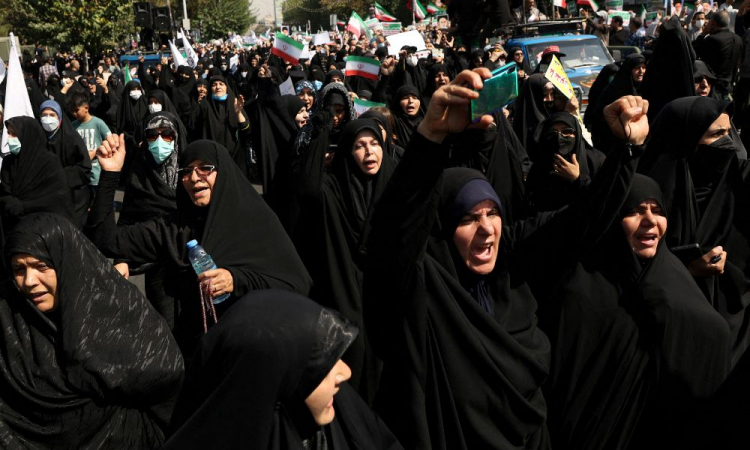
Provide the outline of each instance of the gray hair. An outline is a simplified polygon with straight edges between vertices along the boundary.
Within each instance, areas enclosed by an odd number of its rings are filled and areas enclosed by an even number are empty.
[[[721,28],[725,28],[729,27],[730,23],[730,19],[729,14],[725,11],[720,11],[715,13],[711,15],[711,20]]]

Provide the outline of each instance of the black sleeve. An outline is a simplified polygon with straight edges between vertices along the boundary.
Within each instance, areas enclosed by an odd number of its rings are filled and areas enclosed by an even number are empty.
[[[115,193],[119,180],[120,172],[101,171],[97,194],[85,228],[86,234],[103,254],[109,257],[127,260],[136,264],[141,264],[157,261],[163,244],[164,226],[163,217],[136,224],[118,227],[116,223],[113,206]]]
[[[389,88],[391,77],[390,75],[380,75],[376,90],[373,94],[373,101],[378,102],[385,103],[386,105],[390,103],[387,92]]]

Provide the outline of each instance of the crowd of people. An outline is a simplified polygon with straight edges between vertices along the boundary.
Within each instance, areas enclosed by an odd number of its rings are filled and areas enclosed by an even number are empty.
[[[470,17],[466,1],[449,6],[457,31],[419,25],[428,53],[410,45],[390,53],[384,37],[331,32],[331,44],[309,45],[310,57],[295,61],[275,55],[268,40],[249,47],[234,39],[194,44],[196,65],[176,65],[172,56],[123,64],[117,51],[86,61],[73,54],[24,54],[20,60],[34,116],[0,119],[10,138],[0,171],[0,448],[40,448],[509,449],[747,448],[750,362],[750,167],[744,142],[750,139],[750,60],[746,60],[745,7],[703,4],[690,16],[676,3],[672,14],[659,13],[648,40],[642,20],[632,16],[627,32],[619,15],[607,25],[607,11],[582,12],[582,32],[595,33],[610,44],[640,49],[604,67],[589,91],[586,110],[544,76],[554,56],[565,64],[566,55],[552,44],[530,62],[522,49],[484,35],[509,14],[521,22],[545,19],[531,0],[517,9],[494,13],[474,34],[486,40],[476,49],[460,35]],[[493,69],[515,62],[519,91],[514,102],[471,123],[469,109]],[[349,56],[372,58],[380,63],[377,79],[345,73]],[[196,240],[215,264],[202,272],[190,258]],[[380,104],[357,112],[356,99]],[[0,104],[14,96],[0,83]],[[143,274],[143,292],[127,279]],[[281,92],[291,82],[295,94]]]

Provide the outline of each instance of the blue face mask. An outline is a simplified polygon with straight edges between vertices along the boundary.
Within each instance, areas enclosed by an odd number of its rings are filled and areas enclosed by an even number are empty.
[[[21,145],[20,141],[18,137],[8,137],[8,143],[9,149],[11,154],[16,155],[18,155],[20,151],[21,147]]]
[[[161,164],[163,162],[171,155],[174,150],[175,141],[167,143],[163,140],[160,135],[157,140],[148,142],[148,148],[153,157],[157,164]]]
[[[222,102],[227,100],[228,96],[228,94],[224,94],[223,96],[217,96],[216,94],[212,94],[212,99],[217,101],[221,101]]]

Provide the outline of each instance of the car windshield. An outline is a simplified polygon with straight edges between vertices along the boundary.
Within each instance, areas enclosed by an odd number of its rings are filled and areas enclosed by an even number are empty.
[[[563,64],[566,69],[573,69],[590,66],[603,66],[608,64],[614,62],[603,46],[599,38],[583,40],[558,42],[553,44],[549,43],[543,43],[528,45],[527,50],[529,57],[530,68],[535,69],[544,49],[551,45],[556,45],[560,47],[560,52],[567,55],[561,59]]]

